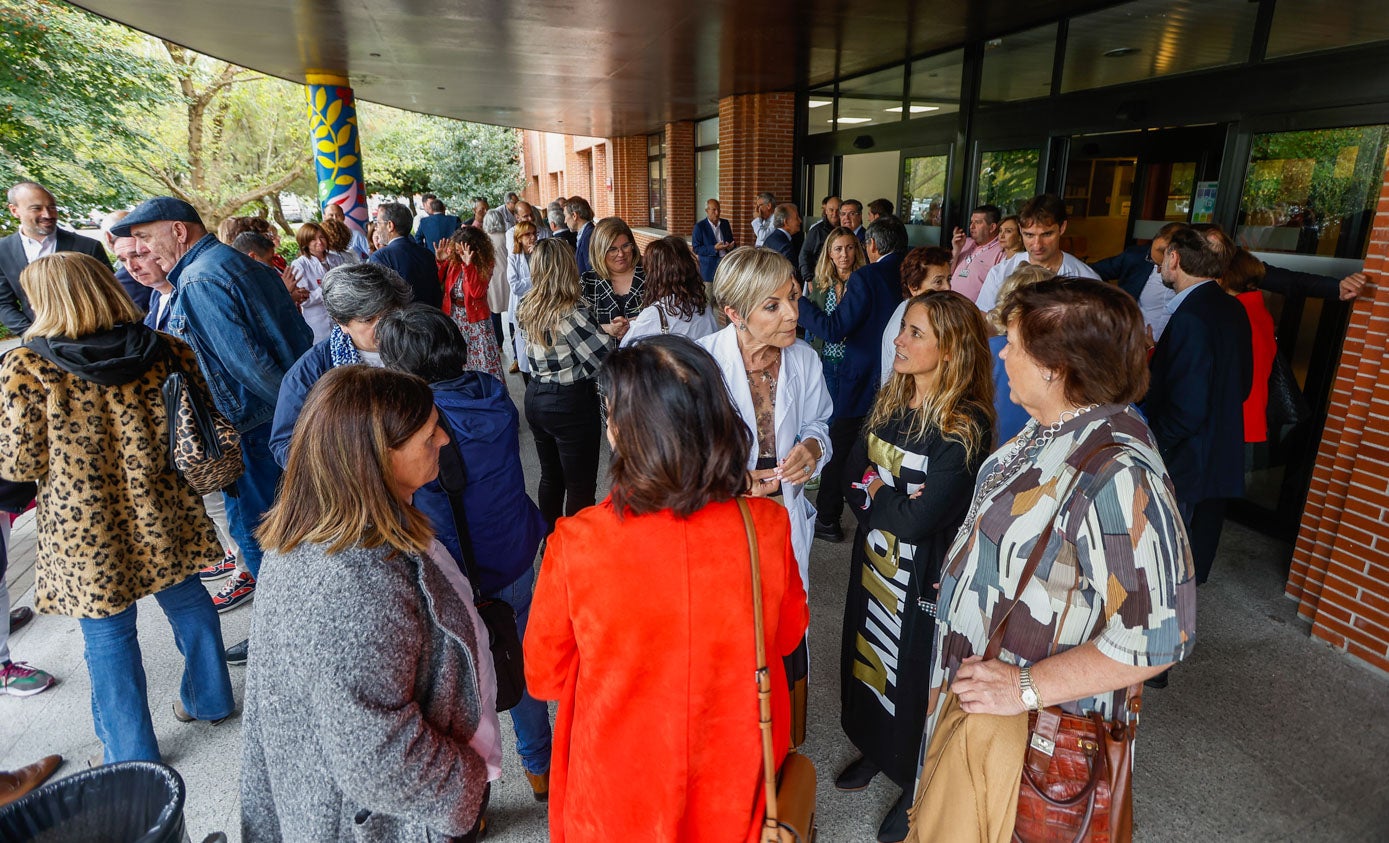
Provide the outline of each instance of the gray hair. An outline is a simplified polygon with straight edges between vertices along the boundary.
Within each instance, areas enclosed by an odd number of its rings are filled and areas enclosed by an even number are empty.
[[[789,261],[775,250],[743,246],[732,251],[721,260],[716,271],[712,291],[716,304],[721,308],[730,307],[743,319],[787,281],[795,278],[795,269]]]
[[[899,218],[893,215],[880,216],[866,228],[865,237],[873,241],[879,255],[885,255],[906,250],[908,246],[908,236],[904,225]]]
[[[547,208],[547,220],[551,226],[564,226],[564,204],[558,201],[549,204]]]
[[[413,216],[405,205],[394,202],[380,204],[377,209],[377,220],[381,223],[390,223],[398,236],[409,236],[413,226]]]
[[[506,230],[505,220],[501,209],[490,209],[483,218],[483,229],[485,233],[492,234],[504,234]]]
[[[324,305],[331,319],[342,326],[354,319],[369,319],[397,309],[409,303],[414,295],[412,289],[402,276],[395,271],[381,264],[363,262],[335,267],[325,275],[322,287]]]
[[[776,204],[776,199],[774,193],[767,191],[757,194],[756,199],[763,203],[772,204]]]
[[[27,189],[35,189],[42,190],[52,196],[52,193],[45,188],[39,183],[31,181],[21,181],[10,187],[7,192],[7,202],[10,204],[17,204],[18,198],[21,191]]]
[[[776,206],[772,218],[773,226],[778,229],[784,229],[786,223],[793,212],[799,213],[797,207],[794,203],[784,203]]]
[[[519,199],[519,195],[515,192],[508,192],[505,196],[504,202],[510,202]]]

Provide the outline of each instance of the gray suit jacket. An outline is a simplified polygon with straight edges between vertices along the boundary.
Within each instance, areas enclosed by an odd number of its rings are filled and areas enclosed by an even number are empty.
[[[0,321],[17,337],[33,323],[33,313],[20,285],[20,275],[28,263],[19,232],[0,239]],[[109,267],[111,263],[102,245],[96,240],[60,229],[57,232],[56,252],[76,251],[99,259]]]

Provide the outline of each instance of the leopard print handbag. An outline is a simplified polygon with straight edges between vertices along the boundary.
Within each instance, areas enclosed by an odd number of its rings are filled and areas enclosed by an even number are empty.
[[[204,495],[230,487],[244,473],[239,432],[199,391],[170,354],[173,367],[160,386],[168,419],[168,451],[170,468],[178,472],[197,494]]]

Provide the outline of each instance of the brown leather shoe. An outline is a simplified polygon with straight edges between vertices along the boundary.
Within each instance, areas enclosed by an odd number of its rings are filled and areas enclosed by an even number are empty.
[[[62,757],[58,755],[50,755],[35,763],[15,771],[0,771],[0,807],[7,805],[19,799],[43,784],[62,763]]]
[[[536,801],[544,802],[548,801],[549,785],[549,770],[541,774],[533,774],[526,771],[526,776],[532,788],[534,797]]]
[[[9,616],[9,629],[10,633],[14,633],[30,622],[35,615],[31,607],[19,607],[10,611]]]

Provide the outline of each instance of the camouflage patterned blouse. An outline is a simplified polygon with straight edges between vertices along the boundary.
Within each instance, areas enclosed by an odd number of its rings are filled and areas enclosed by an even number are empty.
[[[966,520],[949,551],[942,578],[926,738],[928,742],[939,697],[965,658],[985,651],[995,612],[1015,598],[1022,568],[1049,519],[1056,519],[1047,548],[1003,634],[1001,660],[1026,666],[1086,642],[1103,626],[1096,643],[1101,653],[1123,664],[1141,666],[1175,663],[1188,656],[1195,641],[1195,575],[1188,542],[1165,466],[1145,421],[1131,408],[1108,404],[1067,421],[1032,458],[1021,458],[998,483],[987,479],[1012,453],[1009,445],[989,458],[981,469],[974,494],[987,487],[973,521]],[[1123,690],[1061,704],[1065,711],[1081,714],[1097,711],[1107,718],[1123,703]],[[1109,441],[1124,446],[1093,459],[1073,486],[1069,483],[1086,452]],[[1034,419],[1019,436],[1029,438],[1039,434]]]

